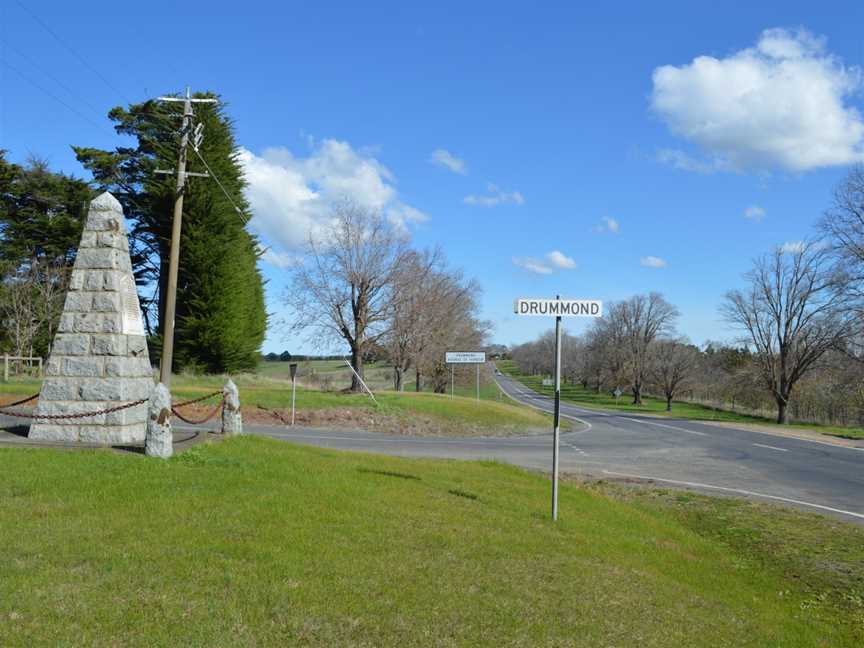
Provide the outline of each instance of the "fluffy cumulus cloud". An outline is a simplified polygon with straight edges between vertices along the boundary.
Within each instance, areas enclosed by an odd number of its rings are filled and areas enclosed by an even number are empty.
[[[507,192],[500,190],[498,186],[492,183],[488,183],[487,186],[488,195],[468,195],[462,200],[466,204],[485,207],[492,207],[504,204],[508,204],[523,205],[526,201],[519,191]]]
[[[614,234],[618,234],[620,231],[620,223],[616,219],[608,217],[602,217],[600,224],[594,227],[595,231],[602,233],[606,232]]]
[[[329,139],[316,144],[308,157],[298,157],[286,148],[270,148],[257,155],[246,149],[240,149],[239,156],[248,184],[246,194],[252,209],[253,217],[250,223],[266,242],[281,252],[270,251],[261,258],[281,268],[295,261],[289,252],[303,247],[310,235],[320,231],[329,222],[331,205],[347,197],[363,207],[379,211],[400,227],[427,219],[424,213],[400,200],[392,173],[370,154],[355,150],[348,142]]]
[[[430,162],[436,165],[447,169],[454,173],[465,175],[467,174],[467,168],[465,162],[448,151],[444,149],[436,149],[431,153]]]
[[[640,264],[645,267],[654,268],[661,268],[666,267],[667,263],[664,259],[654,256],[645,256],[640,258]]]
[[[557,270],[571,270],[577,267],[576,261],[557,250],[553,250],[546,254],[544,258],[540,259],[533,257],[515,257],[511,260],[515,265],[533,273],[546,275],[551,274]]]
[[[576,263],[572,258],[565,255],[557,250],[549,252],[546,256],[546,260],[554,267],[560,269],[576,269]]]
[[[805,30],[768,29],[762,33],[756,45],[722,58],[701,56],[682,66],[667,65],[654,69],[651,107],[674,134],[698,146],[703,153],[697,157],[680,150],[668,149],[659,152],[658,159],[680,168],[700,172],[782,169],[797,172],[823,167],[849,164],[864,160],[864,122],[859,112],[846,101],[862,85],[859,68],[845,66],[825,49],[825,43]]]
[[[752,205],[747,207],[744,211],[744,217],[749,220],[756,222],[761,222],[764,218],[766,216],[766,212],[764,208],[754,205]]]

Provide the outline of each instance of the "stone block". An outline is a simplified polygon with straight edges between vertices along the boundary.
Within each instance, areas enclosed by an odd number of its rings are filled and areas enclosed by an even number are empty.
[[[103,278],[104,272],[100,270],[83,270],[79,272],[74,272],[72,276],[77,275],[83,276],[84,289],[91,291],[100,291],[103,287]]]
[[[92,293],[79,291],[73,292],[69,291],[67,294],[64,307],[64,312],[88,312],[91,310],[93,297]]]
[[[60,355],[68,355],[72,356],[85,355],[90,352],[90,336],[85,334],[74,334],[62,333],[55,336],[51,352]]]
[[[104,364],[103,358],[93,357],[68,357],[63,359],[61,371],[63,376],[72,377],[98,377],[102,376]]]
[[[44,402],[40,401],[36,409],[34,420],[39,421],[39,416],[75,415],[98,411],[106,407],[105,402],[81,401],[62,401]],[[74,425],[85,425],[89,424],[98,425],[105,423],[105,414],[97,414],[73,419],[43,419],[43,421],[53,424]]]
[[[99,312],[106,312],[117,313],[121,312],[120,297],[119,293],[109,293],[104,292],[94,295],[92,301],[92,310]]]
[[[121,333],[122,329],[122,315],[119,313],[107,313],[101,316],[101,332],[106,333]]]
[[[145,403],[139,405],[114,412],[106,414],[105,421],[106,425],[117,425],[122,426],[137,425],[141,425],[146,421],[147,413],[147,404]]]
[[[49,401],[69,401],[79,399],[79,382],[65,378],[54,377],[56,378],[46,378],[43,382],[40,392],[40,400]]]
[[[79,390],[80,398],[85,401],[110,401],[119,403],[127,399],[126,398],[123,382],[115,379],[101,378],[81,378],[79,385]]]
[[[76,259],[74,269],[113,269],[118,267],[118,255],[116,250],[108,248],[91,248],[87,249],[79,249]]]
[[[171,428],[171,395],[165,385],[159,383],[153,390],[148,403],[147,426],[145,445],[145,455],[168,459],[173,455],[173,438]]]
[[[74,328],[74,321],[75,317],[73,313],[63,313],[60,318],[57,329],[58,333],[69,333],[73,332]]]
[[[105,272],[103,278],[103,289],[109,291],[115,291],[119,290],[120,282],[120,274],[115,272]]]
[[[76,333],[91,333],[102,332],[103,328],[103,315],[92,313],[75,313],[73,317],[72,331]]]
[[[146,354],[147,351],[146,336],[126,335],[127,347],[127,354],[134,357],[142,356],[142,354]]]
[[[107,247],[127,251],[128,249],[128,240],[124,233],[113,231],[104,231],[98,233],[97,245],[100,247]]]
[[[242,417],[240,411],[239,391],[234,382],[229,379],[223,388],[224,404],[222,412],[222,433],[228,435],[239,435],[243,433]]]
[[[79,249],[86,248],[91,248],[96,246],[97,242],[97,233],[90,231],[91,232],[85,231],[82,235],[79,246]]]
[[[69,285],[69,290],[74,291],[83,289],[84,284],[85,276],[83,272],[73,273],[71,277]]]
[[[107,357],[105,360],[105,375],[108,377],[152,377],[152,368],[148,358],[144,357]]]
[[[94,443],[110,445],[129,444],[139,444],[143,442],[145,438],[145,426],[142,424],[137,426],[116,426],[112,425],[90,426],[81,426],[78,432],[78,440],[87,443]]]
[[[92,354],[97,355],[125,356],[127,352],[126,347],[126,336],[115,334],[99,334],[92,336]]]

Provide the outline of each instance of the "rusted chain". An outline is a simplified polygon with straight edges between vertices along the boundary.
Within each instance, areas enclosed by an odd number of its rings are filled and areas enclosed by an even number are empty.
[[[217,395],[221,395],[223,390],[219,390],[201,397],[194,399],[178,403],[172,404],[172,408],[181,407],[203,401],[213,397]]]
[[[123,410],[140,405],[148,401],[150,398],[144,398],[139,400],[115,407],[88,412],[72,414],[58,415],[38,415],[7,411],[0,408],[0,414],[18,418],[26,418],[38,420],[67,420],[78,419],[107,414]]]
[[[176,410],[176,406],[172,406],[171,411],[176,416],[182,421],[188,424],[194,425],[198,425],[206,423],[213,419],[217,415],[224,405],[224,399],[219,402],[215,408],[209,412],[205,418],[200,420],[189,419],[185,417]]]
[[[3,407],[13,407],[21,405],[33,400],[39,397],[40,393],[36,393],[22,400],[17,401],[10,403],[4,404]]]

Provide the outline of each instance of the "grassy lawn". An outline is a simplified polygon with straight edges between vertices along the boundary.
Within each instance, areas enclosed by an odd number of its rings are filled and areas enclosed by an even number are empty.
[[[298,387],[296,398],[297,412],[336,410],[349,410],[387,417],[410,432],[412,427],[422,427],[433,434],[474,436],[529,433],[551,430],[551,417],[529,407],[516,405],[512,401],[482,400],[478,402],[473,398],[426,393],[382,391],[376,393],[377,405],[366,395],[323,391]],[[291,383],[281,379],[251,375],[242,375],[234,378],[240,390],[241,404],[247,411],[257,408],[291,410]],[[195,398],[220,389],[226,380],[224,376],[196,376],[180,375],[174,377],[172,383],[172,395],[175,401]],[[12,400],[16,395],[28,395],[39,391],[40,380],[0,382],[0,402]],[[393,424],[386,430],[393,431]]]
[[[666,400],[643,396],[643,406],[632,405],[630,395],[625,393],[617,400],[608,392],[595,393],[592,389],[585,389],[580,385],[562,384],[561,393],[562,399],[589,408],[597,408],[636,413],[646,413],[684,419],[777,426],[773,420],[723,410],[719,410],[699,404],[682,401],[674,401],[672,413],[666,412]],[[543,377],[521,374],[513,361],[505,360],[496,363],[498,368],[504,373],[517,379],[527,386],[539,392],[550,396],[554,394],[554,388],[542,385]],[[864,429],[812,424],[792,424],[782,427],[796,429],[811,430],[828,435],[852,439],[864,439]]]
[[[5,646],[505,646],[860,646],[864,636],[860,589],[847,588],[848,601],[823,592],[839,584],[860,583],[864,532],[831,520],[790,513],[788,526],[807,528],[805,539],[825,571],[814,585],[788,569],[790,559],[746,538],[750,532],[736,516],[725,518],[745,540],[731,541],[721,522],[697,523],[672,507],[627,500],[599,489],[562,484],[559,523],[548,521],[549,482],[541,476],[497,463],[401,459],[296,446],[267,439],[245,437],[194,448],[166,462],[126,453],[0,449],[0,645]],[[774,527],[779,539],[787,532],[785,523]]]

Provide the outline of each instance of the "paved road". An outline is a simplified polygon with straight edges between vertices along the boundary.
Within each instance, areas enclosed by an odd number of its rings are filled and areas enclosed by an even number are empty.
[[[564,403],[561,414],[573,420],[573,431],[561,435],[560,470],[600,477],[650,479],[662,483],[712,492],[745,495],[783,502],[864,523],[864,448],[852,448],[688,421],[591,410]],[[246,425],[247,432],[317,446],[404,456],[467,459],[494,459],[548,472],[551,462],[551,435],[498,438],[466,438],[410,437],[368,432],[339,431],[256,425]],[[497,376],[502,389],[516,400],[549,412],[553,402],[507,377]],[[0,435],[0,441],[21,442],[8,435]],[[177,424],[175,431],[188,431],[187,426]]]

